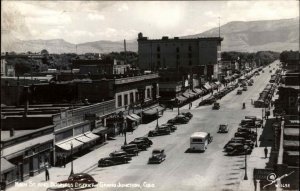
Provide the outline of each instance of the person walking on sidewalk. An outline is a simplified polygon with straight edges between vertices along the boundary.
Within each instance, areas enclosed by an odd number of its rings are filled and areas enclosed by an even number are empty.
[[[66,160],[66,155],[64,153],[62,160],[63,160],[63,164],[64,168],[66,167],[67,159]]]
[[[267,158],[268,152],[268,151],[267,147],[264,148],[265,158]]]
[[[48,168],[46,165],[45,169],[45,173],[46,181],[50,180]]]

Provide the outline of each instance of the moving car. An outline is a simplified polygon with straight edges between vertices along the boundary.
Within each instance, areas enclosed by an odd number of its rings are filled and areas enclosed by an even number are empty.
[[[149,137],[164,135],[168,135],[172,132],[171,131],[170,127],[164,126],[166,127],[161,127],[163,126],[153,129],[155,130],[150,130],[148,134],[148,138]]]
[[[137,156],[139,151],[139,150],[136,144],[128,144],[121,146],[121,149],[127,153],[127,155],[132,156]]]
[[[131,144],[136,144],[139,150],[139,151],[146,150],[147,150],[147,148],[151,146],[150,142],[140,138],[137,138],[132,141],[128,143]]]
[[[76,174],[70,175],[67,180],[64,180],[57,183],[60,184],[64,184],[68,185],[73,188],[78,187],[84,186],[86,188],[93,187],[98,184],[98,182],[94,180],[94,178],[90,175],[86,173],[78,173]]]
[[[144,143],[149,145],[150,146],[154,143],[147,137],[138,137],[134,139],[134,141],[138,141],[139,140],[144,142]]]
[[[152,151],[152,155],[150,158],[149,157],[148,164],[156,163],[160,163],[165,160],[166,156],[163,149],[155,149]]]
[[[229,128],[228,130],[228,124],[220,124],[219,127],[218,133],[228,133]]]
[[[216,101],[213,105],[212,109],[215,110],[221,109],[220,108],[220,104],[217,102]]]

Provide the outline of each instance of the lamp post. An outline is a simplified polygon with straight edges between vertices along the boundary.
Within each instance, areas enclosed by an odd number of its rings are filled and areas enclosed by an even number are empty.
[[[255,147],[258,147],[257,140],[257,136],[258,138],[257,133],[257,125],[255,123],[256,133],[256,140]]]
[[[158,124],[159,113],[158,112],[158,108],[156,108],[157,112],[157,122],[156,127],[157,129],[159,125]]]
[[[248,180],[247,173],[247,152],[246,152],[248,147],[246,146],[248,145],[244,145],[245,155],[245,171],[244,180]]]
[[[263,117],[264,109],[262,107],[262,129],[263,127],[263,121],[264,115]]]
[[[191,109],[191,105],[190,94],[189,97],[189,111]]]
[[[123,129],[125,138],[124,142],[124,145],[127,145],[127,139],[126,135],[127,131],[127,126],[126,119],[124,119],[124,125],[123,123],[124,127]]]
[[[71,143],[71,169],[70,176],[74,174],[73,169],[73,144],[71,141],[70,145]]]
[[[178,116],[180,114],[179,105],[179,100],[176,98],[175,100],[177,105],[178,112]]]

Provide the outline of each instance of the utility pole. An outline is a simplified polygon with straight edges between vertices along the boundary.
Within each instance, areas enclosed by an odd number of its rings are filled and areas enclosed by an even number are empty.
[[[218,17],[219,23],[219,39],[220,37],[220,17]]]

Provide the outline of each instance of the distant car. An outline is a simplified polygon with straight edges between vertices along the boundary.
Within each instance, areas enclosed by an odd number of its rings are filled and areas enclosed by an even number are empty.
[[[70,187],[74,187],[72,188],[84,186],[85,188],[92,187],[93,187],[98,184],[98,182],[94,180],[94,178],[90,175],[86,173],[77,173],[79,174],[74,174],[69,176],[67,180],[61,181],[57,183],[59,184],[63,184],[70,185]]]
[[[240,89],[238,90],[237,91],[237,95],[241,95],[242,94],[242,90]]]
[[[249,86],[253,86],[253,83],[249,82],[248,85]]]
[[[240,143],[241,144],[249,146],[249,148],[253,148],[254,146],[254,142],[252,140],[244,139],[235,139],[228,141],[228,142],[224,147],[225,152],[229,150],[226,149],[232,147],[232,144]]]
[[[128,161],[132,160],[132,159],[128,154],[127,152],[121,150],[119,151],[115,151],[109,154],[110,157],[125,157],[129,160]]]
[[[253,141],[256,139],[257,135],[255,133],[241,132],[237,132],[233,135],[236,137],[241,137],[247,139],[249,139]]]
[[[214,104],[212,103],[216,102],[216,98],[212,96],[200,102],[199,105],[200,106]]]
[[[163,135],[168,135],[172,132],[171,131],[170,127],[158,127],[160,128],[155,128],[155,129],[148,132],[148,137],[158,136]]]
[[[247,86],[244,86],[242,90],[245,91],[247,91]]]
[[[252,119],[245,119],[241,120],[241,121],[240,125],[245,127],[249,127],[252,128],[250,127],[255,127],[255,121]]]
[[[69,187],[50,187],[49,189],[48,187],[46,191],[75,191],[73,188]]]
[[[155,149],[152,151],[152,155],[149,159],[148,162],[149,164],[156,163],[160,163],[165,160],[166,156],[163,149]]]
[[[228,130],[228,124],[220,124],[219,127],[218,133],[228,133],[229,128]]]
[[[126,152],[129,156],[137,156],[139,151],[139,150],[136,144],[127,144],[122,146],[121,145],[121,149]]]
[[[252,151],[253,150],[246,145],[237,143],[235,144],[233,144],[229,147],[228,148],[226,152],[228,153],[226,154],[230,156],[234,155],[238,155],[251,154]]]
[[[149,145],[150,146],[154,143],[147,137],[138,137],[134,139],[134,141],[138,140],[142,140],[144,143]]]
[[[220,104],[217,102],[216,101],[213,105],[212,109],[215,110],[221,109],[220,108]]]
[[[176,126],[172,124],[167,123],[165,124],[160,125],[160,127],[169,127],[171,131],[172,132],[173,132],[178,129],[177,128]]]
[[[180,114],[184,115],[184,116],[189,118],[190,120],[193,116],[194,115],[190,112],[183,112]]]
[[[132,159],[123,155],[121,156],[112,156],[104,158],[101,158],[98,162],[98,167],[104,167],[111,166],[115,165],[128,163],[129,159],[130,160]]]
[[[146,150],[148,150],[146,149],[152,145],[147,141],[142,139],[135,139],[132,141],[128,143],[131,144],[136,144],[139,150],[139,151]]]

